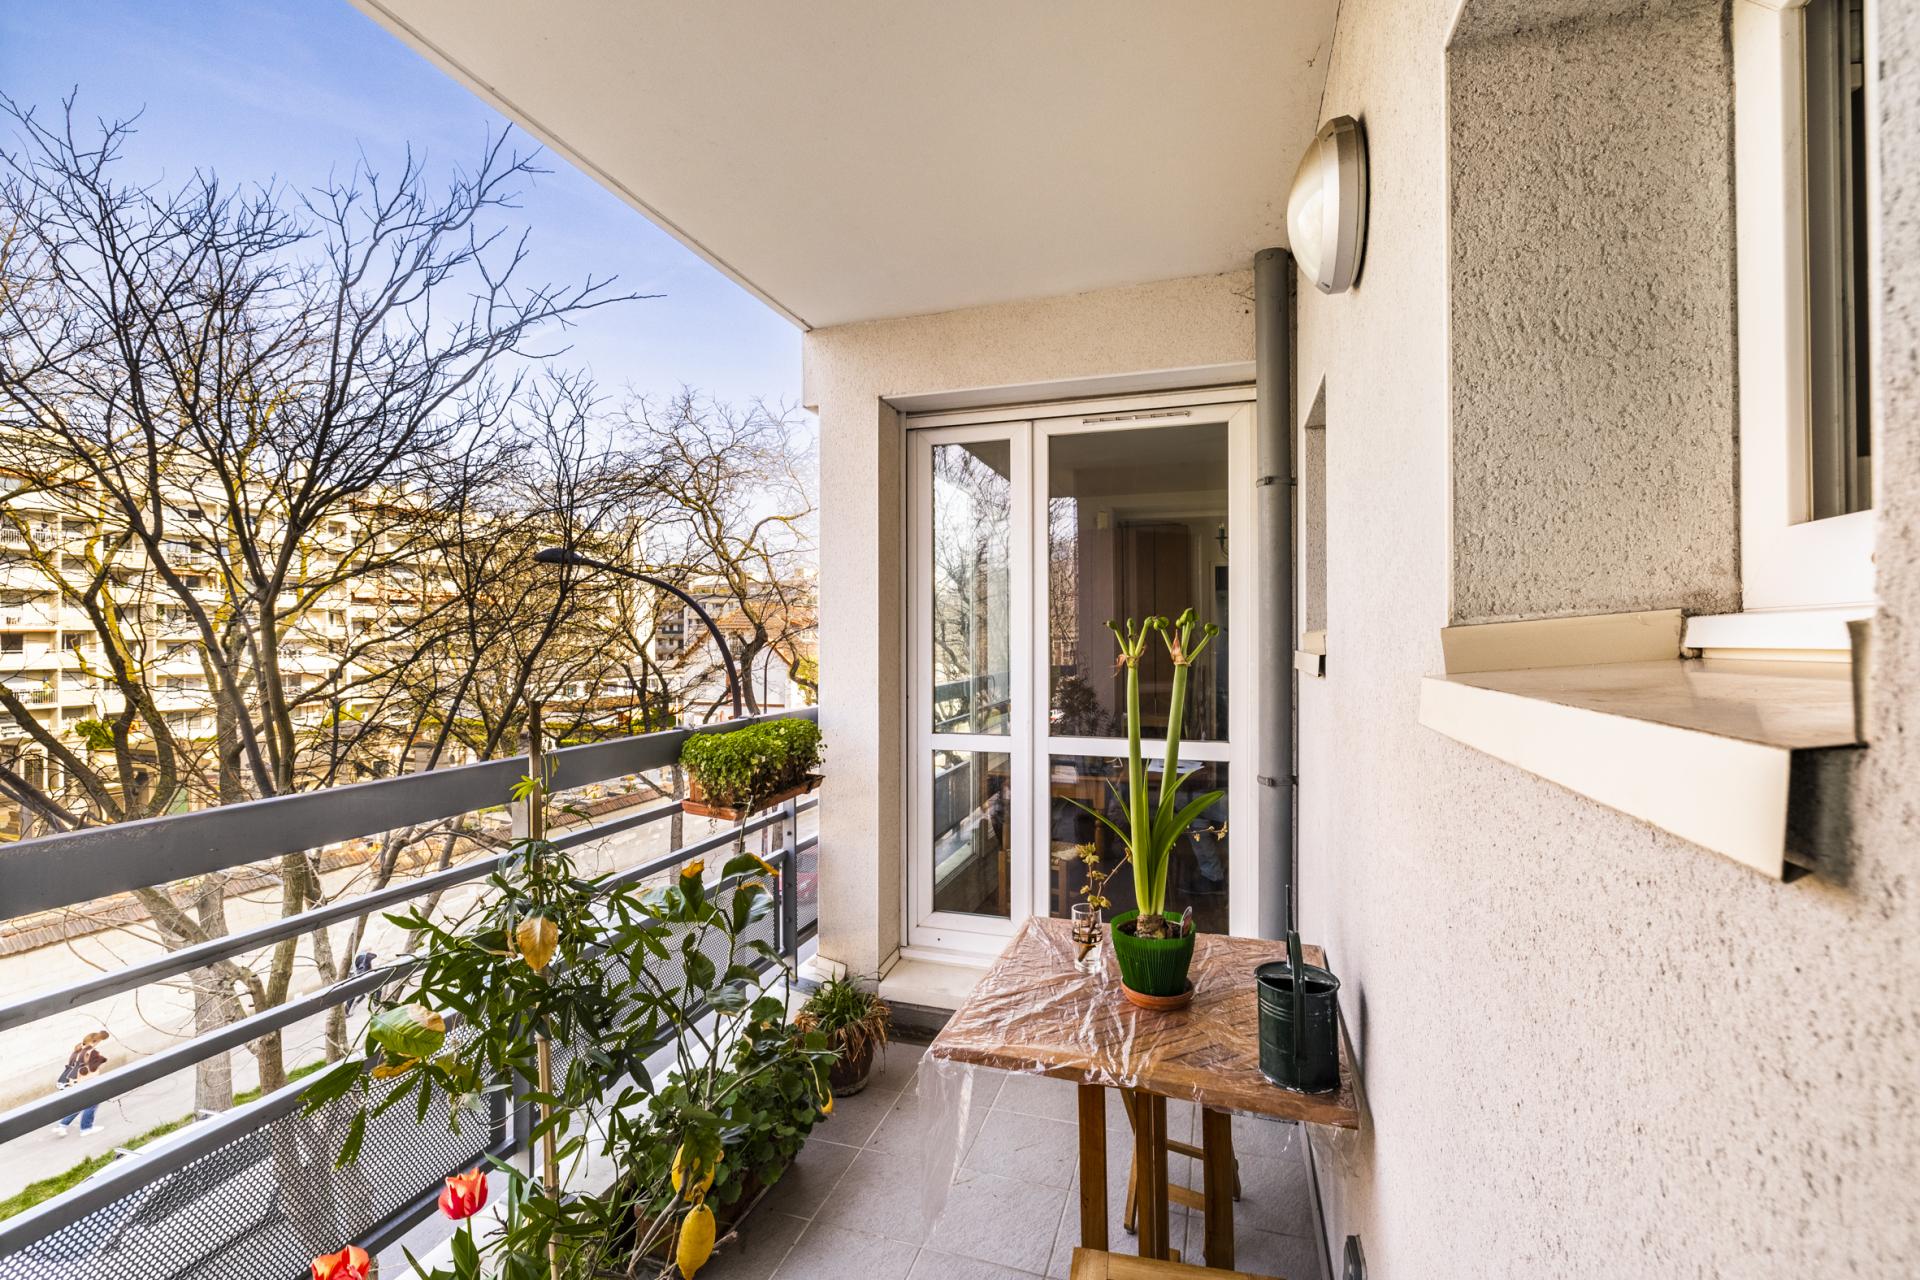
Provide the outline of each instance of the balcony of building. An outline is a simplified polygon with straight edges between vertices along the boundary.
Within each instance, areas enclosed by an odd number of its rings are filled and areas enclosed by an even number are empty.
[[[1199,1259],[1229,1243],[1239,1269],[1297,1280],[1556,1275],[1892,1276],[1918,1274],[1917,911],[1920,456],[1916,457],[1920,16],[1903,0],[1749,0],[1652,5],[1611,0],[1111,4],[544,6],[491,0],[354,0],[368,15],[803,329],[803,400],[820,424],[819,723],[831,750],[823,791],[732,828],[697,825],[679,800],[603,810],[558,835],[626,884],[675,879],[703,858],[702,893],[742,893],[712,856],[744,838],[774,867],[767,966],[874,987],[893,1002],[897,1040],[867,1091],[842,1100],[701,1275],[710,1280],[1067,1276],[1078,1241]],[[1218,794],[1185,829],[1171,884],[1206,936],[1272,943],[1296,926],[1336,969],[1355,1126],[1226,1121],[1241,1191],[1228,1243],[1181,1197],[1150,1247],[1127,1233],[1128,1143],[1088,1138],[1139,1130],[1139,1113],[1083,1111],[1068,1084],[979,1068],[961,1114],[918,1043],[969,1001],[1027,926],[1066,915],[1117,836],[1092,813],[1128,783],[1129,726],[1148,739],[1167,790]],[[491,1092],[475,1124],[389,1111],[371,1121],[359,1170],[333,1169],[343,1115],[305,1112],[298,1080],[145,1144],[0,1227],[0,1277],[299,1275],[310,1257],[354,1242],[404,1276],[400,1247],[445,1248],[433,1201],[448,1173],[530,1156],[525,1092]],[[222,872],[271,899],[277,858],[317,851],[324,876],[382,833],[469,813],[487,839],[443,869],[8,997],[0,1052],[144,989],[179,1010],[189,973],[443,890],[469,893],[496,866],[523,757],[26,842],[0,853],[0,910],[54,932],[99,896],[137,916],[140,889]],[[136,1057],[65,1095],[43,1089],[0,1112],[0,1151],[52,1149],[49,1125],[91,1104],[162,1095],[178,1120],[183,1072],[272,1031],[292,1032],[402,979],[415,957],[386,955],[373,968]],[[1170,656],[1131,715],[1104,621],[1186,610],[1221,628],[1174,748]],[[554,751],[561,792],[668,769],[687,739],[676,731]],[[1206,1190],[1208,1121],[1174,1105],[1157,1143],[1174,1186]],[[704,643],[685,616],[662,628],[665,650]]]

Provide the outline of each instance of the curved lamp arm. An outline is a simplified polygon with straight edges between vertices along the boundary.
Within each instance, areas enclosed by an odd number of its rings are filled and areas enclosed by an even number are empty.
[[[735,664],[724,635],[702,605],[680,587],[660,579],[586,556],[567,548],[556,547],[539,550],[533,557],[536,562],[547,564],[570,565],[604,571],[644,583],[672,594],[695,612],[717,645],[725,671],[734,717],[739,720],[745,716],[743,695]]]

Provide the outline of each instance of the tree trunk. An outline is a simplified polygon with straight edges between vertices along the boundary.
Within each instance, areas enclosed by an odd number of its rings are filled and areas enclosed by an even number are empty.
[[[684,814],[677,808],[670,818],[670,850],[678,850],[684,846]],[[684,770],[680,764],[676,763],[671,766],[671,792],[674,800],[684,800],[687,794]]]
[[[332,985],[346,978],[352,962],[351,952],[336,959],[327,929],[321,926],[311,932],[316,969],[327,984]],[[342,1060],[348,1052],[345,1003],[336,1003],[327,1011],[324,1053],[326,1063],[333,1063]]]
[[[282,884],[281,916],[285,918],[296,915],[311,901],[317,901],[320,895],[317,877],[305,854],[282,855],[279,861]],[[275,1030],[248,1045],[258,1064],[261,1093],[271,1092],[287,1083],[283,1033]],[[298,945],[297,937],[279,942],[273,950],[266,982],[263,1009],[278,1007],[288,999]]]
[[[214,969],[204,968],[193,972],[195,1033],[204,1035],[228,1024],[241,1015],[240,1003],[231,985],[218,977]],[[231,1054],[221,1053],[205,1059],[196,1066],[194,1107],[197,1114],[226,1111],[234,1105]],[[227,932],[224,905],[226,878],[223,873],[204,877],[192,909],[198,922],[209,937],[222,936]]]
[[[287,1084],[287,1075],[285,1067],[283,1032],[276,1030],[251,1042],[248,1047],[255,1057],[258,1065],[259,1088],[262,1095],[273,1092]]]

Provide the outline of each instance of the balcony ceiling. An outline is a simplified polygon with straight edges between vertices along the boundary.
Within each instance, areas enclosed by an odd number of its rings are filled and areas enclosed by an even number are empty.
[[[1048,0],[912,0],[736,0],[710,4],[635,0],[354,0],[361,8],[799,325],[823,326],[1238,269],[1260,248],[1284,243],[1285,185],[1316,124],[1337,0]]]

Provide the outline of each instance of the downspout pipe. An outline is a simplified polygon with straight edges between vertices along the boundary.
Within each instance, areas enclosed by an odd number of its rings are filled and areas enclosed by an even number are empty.
[[[1289,251],[1271,247],[1254,256],[1256,404],[1256,532],[1259,542],[1257,664],[1262,677],[1256,748],[1258,828],[1261,833],[1261,883],[1268,887],[1259,908],[1259,934],[1278,939],[1295,926],[1295,670],[1294,666],[1295,598],[1292,331],[1294,265]]]

